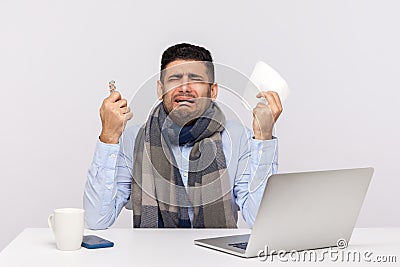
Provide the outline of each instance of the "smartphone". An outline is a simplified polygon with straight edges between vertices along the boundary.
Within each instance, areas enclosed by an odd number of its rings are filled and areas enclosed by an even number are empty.
[[[93,235],[85,235],[87,236],[83,236],[82,247],[84,247],[90,249],[105,248],[114,246],[114,244],[113,242],[97,236]]]

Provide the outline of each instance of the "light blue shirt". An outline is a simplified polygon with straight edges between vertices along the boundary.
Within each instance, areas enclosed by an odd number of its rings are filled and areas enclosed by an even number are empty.
[[[124,206],[130,207],[130,201],[134,148],[135,140],[140,127],[134,126],[126,129],[120,139],[118,144],[108,144],[98,141],[96,147],[92,163],[88,171],[84,194],[83,203],[85,211],[85,219],[87,226],[91,229],[105,229],[113,224]],[[260,203],[268,177],[277,172],[278,164],[278,142],[275,137],[271,140],[256,140],[249,129],[235,121],[227,121],[221,134],[223,151],[226,159],[227,169],[230,178],[232,189],[232,204],[234,208],[239,208],[246,223],[252,228]],[[185,145],[172,147],[172,151],[176,160],[185,187],[187,188],[189,163],[189,155],[192,147]],[[189,217],[193,222],[193,209],[189,207]]]

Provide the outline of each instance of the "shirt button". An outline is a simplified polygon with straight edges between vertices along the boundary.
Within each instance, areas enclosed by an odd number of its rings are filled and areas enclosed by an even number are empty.
[[[113,189],[112,188],[112,185],[108,185],[105,187],[109,190]]]
[[[116,158],[116,155],[114,153],[110,155],[110,158]]]
[[[188,172],[184,172],[183,174],[186,178],[188,176]]]
[[[264,152],[261,150],[258,151],[259,155],[260,155]]]

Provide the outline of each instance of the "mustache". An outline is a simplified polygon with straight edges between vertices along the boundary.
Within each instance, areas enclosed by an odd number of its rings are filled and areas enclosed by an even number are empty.
[[[178,94],[173,97],[174,99],[174,100],[179,97],[188,97],[195,98],[195,96],[191,94]]]

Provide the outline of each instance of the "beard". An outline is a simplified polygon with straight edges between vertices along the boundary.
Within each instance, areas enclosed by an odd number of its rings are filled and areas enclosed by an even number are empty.
[[[166,106],[166,102],[163,100],[163,105],[165,110],[170,118],[175,123],[180,126],[191,125],[195,123],[197,119],[201,117],[203,114],[209,107],[211,103],[211,98],[205,97],[200,97],[202,98],[197,98],[192,101],[194,102],[187,105],[181,104],[172,109],[172,105],[169,105],[169,110]]]
[[[174,95],[173,97],[166,94],[163,97],[163,105],[164,109],[170,118],[177,124],[181,126],[190,125],[194,124],[197,119],[208,109],[212,101],[211,96],[211,84],[209,87],[205,96],[196,97],[195,95],[188,93],[182,93]],[[189,98],[190,101],[184,102],[176,103],[176,100],[180,97]]]

